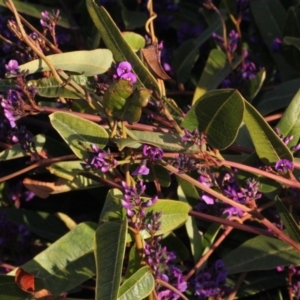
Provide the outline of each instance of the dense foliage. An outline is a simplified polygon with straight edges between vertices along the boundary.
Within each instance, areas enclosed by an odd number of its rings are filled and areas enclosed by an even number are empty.
[[[27,1],[5,0],[0,2],[1,51],[0,82],[0,271],[0,299],[12,300],[27,299],[97,299],[300,299],[300,232],[299,228],[300,148],[300,3],[296,0],[226,0],[214,1],[136,0]]]

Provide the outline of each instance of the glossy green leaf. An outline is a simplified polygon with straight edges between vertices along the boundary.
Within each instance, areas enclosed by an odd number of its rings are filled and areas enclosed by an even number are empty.
[[[115,139],[113,140],[118,146],[121,151],[124,147],[139,148],[143,144],[147,144],[155,146],[167,151],[175,152],[194,153],[198,153],[200,147],[186,143],[182,143],[180,134],[170,133],[149,132],[145,131],[131,130],[128,132],[129,137],[132,132],[134,139]]]
[[[300,261],[299,252],[286,243],[278,239],[262,236],[258,236],[248,240],[237,248],[231,251],[226,255],[222,259],[230,275],[231,274],[262,270],[276,269],[276,267],[280,266],[299,265]]]
[[[287,62],[282,54],[272,51],[272,44],[275,39],[282,36],[282,32],[285,19],[285,9],[281,4],[279,0],[257,0],[250,2],[250,6],[254,20],[260,32],[262,39],[265,43],[268,49],[270,54],[276,65],[280,73],[281,77],[284,81],[295,77],[295,73]]]
[[[41,19],[41,12],[45,11],[49,11],[49,6],[44,6],[34,3],[27,3],[22,1],[14,0],[13,2],[18,12],[34,17],[38,19]],[[74,29],[78,29],[78,26],[68,18],[66,14],[62,11],[60,11],[60,18],[57,23],[60,26],[65,28]],[[5,2],[5,0],[0,0],[0,4],[1,6],[6,7]]]
[[[269,164],[274,164],[280,159],[284,158],[292,161],[293,157],[286,145],[282,142],[278,136],[270,126],[252,105],[245,100],[245,108],[244,121],[246,125],[251,137],[257,153],[259,157],[264,163]]]
[[[95,261],[93,251],[93,240],[97,224],[90,222],[86,222],[80,224],[75,228],[62,237],[46,249],[33,258],[33,259],[21,266],[23,269],[29,273],[39,271],[38,277],[44,280],[45,288],[50,291],[54,295],[58,295],[64,292],[66,292],[76,287],[83,282],[87,280],[95,275]]]
[[[288,146],[291,147],[296,145],[297,144],[300,137],[300,90],[298,90],[298,91],[293,98],[291,102],[287,108],[284,112],[284,113],[276,127],[280,130],[280,133],[284,136],[293,136],[293,139],[289,142]]]
[[[88,51],[85,50],[68,52],[50,55],[46,57],[52,65],[57,69],[74,72],[88,76],[93,76],[99,74],[105,73],[111,66],[113,60],[111,51],[107,49],[96,49]],[[18,68],[22,71],[28,71],[28,74],[32,74],[38,72],[50,71],[48,65],[41,59],[36,59],[21,65]]]
[[[246,82],[243,87],[243,95],[247,100],[251,102],[256,96],[260,90],[263,84],[266,77],[266,70],[263,68],[257,73],[255,77],[247,81]]]
[[[49,116],[52,125],[58,132],[74,153],[79,159],[88,158],[88,153],[86,149],[90,149],[91,144],[95,144],[101,149],[105,147],[108,141],[108,134],[105,129],[98,125],[92,122],[71,114],[62,112],[55,112]]]
[[[124,39],[120,31],[110,16],[107,12],[103,7],[98,7],[96,3],[92,0],[86,0],[87,9],[95,25],[99,31],[104,42],[108,48],[112,51],[114,58],[117,62],[125,61],[129,61],[133,67],[134,71],[138,77],[138,81],[148,89],[154,90],[160,94],[160,89],[156,80],[144,65],[139,58],[127,43]]]
[[[155,284],[155,281],[153,275],[152,275],[149,266],[145,266],[141,268],[128,279],[123,283],[119,290],[118,296],[118,300],[126,300],[139,299],[143,299],[149,295],[154,288]]]
[[[289,237],[290,237],[295,241],[300,244],[300,229],[297,223],[286,207],[278,196],[276,196],[275,199],[275,205],[278,213],[286,231]]]
[[[16,144],[15,144],[10,148],[6,149],[1,152],[0,153],[0,161],[5,161],[22,157],[31,155],[30,154],[30,153],[22,149],[19,143]],[[33,138],[33,141],[37,151],[39,153],[42,151],[46,141],[46,137],[42,134],[39,134]]]
[[[55,241],[68,232],[68,229],[64,223],[56,216],[52,214],[44,212],[34,211],[29,210],[20,208],[19,209],[13,208],[9,208],[1,207],[0,211],[5,213],[7,220],[8,220],[16,224],[22,224],[32,232],[36,234],[41,237],[51,241]]]
[[[48,167],[47,168],[50,172],[52,174],[58,177],[63,178],[70,181],[74,180],[75,176],[80,172],[86,171],[85,170],[81,161],[75,160],[77,161],[64,161],[52,164]]]
[[[194,105],[198,99],[202,96],[207,92],[217,88],[220,84],[232,71],[234,69],[242,62],[242,57],[238,56],[233,60],[230,65],[227,61],[226,54],[222,51],[217,49],[213,49],[210,53],[206,63],[205,67],[197,85],[193,98],[192,103]]]
[[[125,40],[127,42],[134,52],[136,52],[142,48],[144,48],[146,44],[145,38],[142,36],[134,32],[123,32],[123,37]]]
[[[272,90],[265,93],[261,96],[258,96],[255,100],[255,106],[258,111],[264,116],[271,113],[284,108],[288,106],[291,101],[298,90],[300,85],[300,79],[295,79],[280,84]]]
[[[27,82],[27,86],[36,88],[38,95],[48,98],[60,97],[76,99],[81,99],[85,96],[75,91],[72,87],[68,86],[68,88],[60,85],[54,77],[49,77],[36,80],[30,80]],[[79,85],[84,86],[87,90],[91,90],[90,85],[94,84],[91,79],[84,75],[71,75],[70,78]]]
[[[123,262],[125,251],[127,228],[127,219],[125,218],[122,223],[116,222],[109,222],[101,224],[96,231],[94,243],[96,266],[96,300],[113,300],[118,298],[118,291],[121,279]]]
[[[244,113],[244,100],[238,91],[230,89],[225,90],[219,90],[208,92],[197,101],[189,112],[188,112],[181,125],[185,128],[191,131],[197,129],[201,132],[203,132],[207,135],[208,143],[213,147],[221,150],[226,148],[233,143],[238,133],[239,128],[242,122]]]

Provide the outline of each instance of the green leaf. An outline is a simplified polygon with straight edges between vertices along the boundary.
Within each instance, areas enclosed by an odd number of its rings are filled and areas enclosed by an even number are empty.
[[[295,241],[299,243],[300,243],[300,230],[298,225],[286,207],[282,202],[278,196],[276,196],[275,199],[275,203],[277,211],[281,219],[289,237],[290,237]]]
[[[51,124],[58,132],[74,153],[79,159],[87,158],[88,154],[86,148],[90,149],[91,144],[96,144],[99,148],[103,149],[106,145],[108,141],[108,134],[105,129],[98,125],[92,122],[71,114],[62,112],[55,112],[49,116]]]
[[[142,107],[146,106],[151,95],[152,91],[148,90],[144,88],[138,88],[133,91],[132,85],[129,81],[125,80],[118,80],[120,81],[113,83],[104,95],[103,100],[103,104],[106,109],[108,114],[120,120],[129,122],[131,124],[136,122],[140,119],[142,111]]]
[[[284,158],[293,161],[293,157],[286,145],[282,142],[278,136],[269,125],[252,105],[245,100],[245,108],[244,121],[246,125],[251,137],[257,153],[259,157],[264,163],[269,164],[274,164],[280,159]]]
[[[226,54],[222,51],[217,49],[213,49],[210,53],[208,58],[203,72],[200,78],[195,91],[192,102],[193,106],[197,100],[207,92],[217,88],[220,84],[232,71],[234,69],[242,62],[242,56],[237,56],[230,65],[227,61]]]
[[[125,280],[132,276],[136,271],[138,271],[141,266],[142,260],[142,259],[137,250],[135,244],[133,244],[130,250],[129,254],[128,265],[126,271],[126,275],[125,273],[124,280]]]
[[[255,1],[251,1],[250,6],[254,20],[260,32],[262,39],[265,43],[268,49],[270,54],[276,65],[278,69],[282,79],[285,81],[294,77],[296,72],[292,70],[291,66],[287,62],[282,54],[272,51],[272,44],[275,39],[282,36],[282,32],[285,19],[285,9],[281,4],[279,0],[259,0]]]
[[[86,171],[85,170],[81,161],[75,160],[77,161],[64,161],[52,164],[48,167],[47,168],[50,172],[52,174],[57,176],[58,177],[63,178],[70,181],[74,180],[75,176],[80,172]]]
[[[10,148],[6,149],[1,152],[0,153],[0,161],[5,161],[22,157],[31,155],[30,154],[30,153],[21,148],[20,144],[19,143],[15,144]],[[41,134],[39,134],[33,138],[33,141],[37,151],[39,153],[42,151],[46,141],[46,139],[45,135]]]
[[[118,298],[118,291],[121,279],[122,267],[125,251],[127,228],[127,219],[125,218],[122,223],[112,222],[104,223],[98,227],[95,235],[94,248],[95,246],[96,269],[96,300],[104,300],[106,299],[113,300]]]
[[[124,6],[126,5],[122,5],[122,9],[121,12],[124,23],[126,30],[132,30],[137,28],[144,27],[146,22],[147,22],[148,17],[146,13],[138,11],[135,11],[129,10]]]
[[[44,280],[46,289],[50,291],[54,296],[70,290],[76,287],[83,282],[87,280],[95,275],[95,261],[93,253],[93,240],[97,224],[90,222],[85,222],[80,224],[72,230],[36,256],[33,259],[21,266],[24,270],[30,273],[35,272],[37,269],[39,272],[38,277]]]
[[[296,48],[298,49],[296,50],[300,50],[300,38],[293,37],[287,36],[283,39],[284,44],[289,45],[291,45],[295,47]]]
[[[197,101],[189,112],[188,112],[181,125],[190,131],[197,129],[201,132],[203,132],[207,135],[208,143],[214,148],[222,150],[231,145],[234,141],[238,133],[239,128],[242,122],[244,113],[244,100],[238,91],[230,89],[219,90],[208,92]]]
[[[25,292],[20,289],[15,282],[15,277],[13,276],[4,275],[0,275],[0,298],[7,300],[31,300],[31,297]]]
[[[280,133],[284,136],[293,136],[293,139],[289,142],[288,147],[291,147],[296,145],[297,144],[300,137],[300,90],[298,90],[291,102],[285,111],[279,122],[276,127],[280,130]]]
[[[126,61],[130,62],[138,78],[138,81],[148,89],[154,90],[160,94],[160,89],[156,80],[144,65],[139,58],[127,43],[124,39],[120,31],[107,12],[103,7],[98,7],[96,3],[92,0],[86,0],[87,9],[95,25],[99,31],[104,42],[108,48],[112,51],[114,58],[117,62]]]
[[[257,110],[264,116],[271,113],[284,108],[288,106],[291,101],[298,90],[300,85],[300,79],[295,79],[280,84],[270,91],[265,93],[261,96],[258,96],[255,100],[255,105]]]
[[[140,49],[145,47],[146,42],[144,37],[134,32],[123,32],[123,37],[128,44],[132,49],[135,52],[139,51]]]
[[[128,279],[123,283],[119,290],[118,296],[118,300],[126,300],[139,299],[143,299],[149,295],[154,288],[155,284],[155,281],[153,276],[150,271],[150,268],[147,266],[145,266],[141,268]]]
[[[55,241],[68,232],[68,229],[64,223],[56,216],[45,212],[33,211],[25,209],[19,208],[20,209],[0,207],[0,211],[5,213],[6,219],[16,224],[20,224],[24,225],[32,232],[36,234],[41,237],[51,241]]]
[[[248,272],[252,271],[276,269],[277,266],[299,265],[300,261],[299,252],[283,241],[277,239],[264,236],[258,236],[248,240],[237,248],[231,251],[226,255],[222,259],[229,274]]]
[[[38,19],[41,19],[41,12],[45,11],[49,11],[49,6],[44,6],[34,3],[28,3],[21,1],[14,0],[13,2],[18,12],[34,17]],[[59,26],[70,29],[78,29],[78,26],[68,18],[66,14],[62,11],[60,11],[60,17],[57,23]],[[5,1],[6,0],[0,0],[0,5],[6,8]]]
[[[245,83],[242,89],[243,89],[243,95],[247,100],[251,102],[256,96],[260,90],[266,77],[266,70],[263,68],[257,73],[255,77],[245,82]]]
[[[199,48],[195,46],[197,45],[195,39],[191,39],[186,41],[177,48],[174,52],[173,58],[172,65],[176,73],[176,78],[179,83],[184,83],[190,78],[190,74],[193,67],[199,56]]]
[[[68,88],[60,85],[53,75],[52,77],[43,78],[36,80],[30,80],[27,82],[27,86],[36,88],[38,95],[48,98],[55,98],[60,96],[66,98],[78,99],[82,99],[83,95],[75,91],[72,87],[68,86]],[[93,84],[92,79],[84,75],[70,75],[71,79],[78,84],[85,87],[87,90],[94,91],[90,86]]]
[[[190,246],[191,250],[194,260],[195,263],[198,262],[201,257],[202,251],[203,253],[202,244],[202,239],[195,219],[190,216],[189,216],[187,221],[185,224],[186,229],[188,237],[190,242]],[[178,199],[183,202],[186,203],[190,203],[189,199],[192,193],[194,194],[196,192],[195,197],[198,191],[194,191],[195,187],[191,184],[177,176],[177,181],[178,181],[180,185],[177,190]],[[198,195],[197,201],[198,203],[199,201],[199,197]],[[191,191],[188,190],[189,186],[191,189]],[[196,199],[193,199],[193,203],[194,201]]]
[[[46,57],[56,69],[75,72],[87,76],[93,76],[99,74],[105,73],[111,66],[113,60],[111,51],[107,49],[96,49],[88,51],[85,50],[68,52],[50,55]],[[19,66],[20,71],[28,71],[28,74],[32,74],[38,72],[42,72],[50,70],[47,64],[41,59],[36,59],[29,62]]]
[[[193,144],[187,143],[183,143],[179,134],[171,133],[148,132],[146,131],[130,130],[128,133],[129,137],[131,132],[135,139],[112,139],[118,146],[121,151],[124,147],[139,148],[143,144],[147,144],[155,146],[167,151],[174,152],[195,153],[199,153],[199,147]]]

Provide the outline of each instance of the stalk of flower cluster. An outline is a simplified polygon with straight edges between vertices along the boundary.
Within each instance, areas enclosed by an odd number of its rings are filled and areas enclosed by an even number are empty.
[[[220,200],[230,205],[250,214],[255,218],[256,218],[263,224],[268,228],[277,236],[284,241],[290,245],[295,249],[300,252],[300,245],[293,240],[279,229],[262,215],[255,209],[252,209],[244,205],[240,204],[217,192],[201,183],[195,179],[185,174],[180,173],[178,169],[163,161],[161,161],[161,165],[169,171],[173,173],[197,187]]]

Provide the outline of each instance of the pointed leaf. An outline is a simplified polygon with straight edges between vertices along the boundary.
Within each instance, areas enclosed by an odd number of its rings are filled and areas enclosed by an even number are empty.
[[[123,32],[122,35],[125,40],[130,46],[134,52],[136,52],[140,50],[140,49],[145,47],[146,42],[144,37],[134,32]]]
[[[293,46],[298,50],[300,51],[300,38],[293,37],[289,36],[285,36],[283,40],[284,44],[288,45],[292,45]]]
[[[74,72],[88,76],[92,76],[106,72],[111,66],[113,60],[111,51],[107,49],[96,49],[88,51],[85,50],[68,52],[57,54],[47,56],[47,58],[53,66],[57,69]],[[48,65],[41,59],[36,59],[34,60],[19,66],[20,71],[28,71],[28,74],[39,72],[49,71]]]
[[[264,236],[257,236],[257,237],[250,239],[237,248],[231,251],[224,257],[222,259],[230,275],[231,274],[247,272],[258,270],[267,270],[274,269],[278,266],[300,265],[300,261],[299,252],[283,241],[277,239]]]
[[[21,266],[26,271],[30,273],[34,272],[38,269],[39,273],[39,278],[43,279],[45,283],[45,288],[50,291],[54,296],[69,291],[88,279],[95,275],[95,261],[93,253],[93,240],[97,224],[90,222],[86,222],[80,224],[43,251],[36,256],[30,261]]]
[[[137,250],[135,245],[134,243],[130,250],[129,255],[128,264],[124,278],[124,280],[126,280],[130,277],[137,271],[140,269],[142,263],[142,259]]]
[[[128,279],[123,283],[119,290],[118,296],[118,300],[126,300],[139,299],[143,299],[149,295],[154,288],[155,284],[155,281],[153,275],[152,275],[149,267],[147,266],[141,268]]]
[[[226,54],[222,51],[217,49],[213,49],[210,53],[208,58],[203,72],[200,78],[195,91],[193,98],[192,104],[194,105],[197,100],[207,92],[217,88],[221,83],[232,71],[234,69],[243,61],[241,56],[236,57],[230,65],[227,61]]]
[[[233,143],[238,133],[239,128],[242,122],[244,113],[244,100],[238,91],[230,89],[225,90],[219,90],[208,92],[197,101],[189,112],[188,112],[181,125],[185,128],[191,131],[197,129],[201,132],[203,132],[207,135],[208,143],[213,147],[221,150],[226,148]]]
[[[52,164],[48,167],[47,168],[50,172],[52,174],[70,181],[74,180],[75,176],[80,172],[86,171],[85,170],[81,161],[75,160],[77,161],[65,161]]]
[[[291,153],[284,143],[280,139],[270,126],[257,111],[251,104],[245,101],[246,108],[244,118],[245,125],[246,125],[251,137],[257,153],[259,157],[264,163],[269,164],[274,164],[280,159],[284,158],[293,161],[293,157]]]
[[[293,136],[293,139],[289,142],[288,147],[291,147],[296,145],[297,144],[300,137],[300,90],[298,90],[291,102],[285,111],[279,122],[276,127],[280,130],[280,133],[284,136]]]
[[[125,218],[122,223],[110,222],[104,223],[98,227],[95,235],[94,248],[95,246],[96,269],[96,300],[113,300],[118,298],[118,291],[121,279],[122,271],[122,267],[125,250],[127,227],[127,219]]]
[[[282,220],[283,224],[288,235],[290,237],[295,241],[299,243],[300,243],[300,231],[299,226],[286,207],[282,202],[278,196],[275,197],[275,202],[276,208],[281,220]]]
[[[160,94],[160,89],[156,80],[143,64],[139,58],[135,53],[130,47],[124,39],[120,31],[107,12],[103,7],[98,7],[96,3],[92,0],[86,0],[87,9],[95,25],[99,31],[104,42],[108,48],[112,51],[114,58],[117,62],[126,61],[130,62],[135,72],[138,77],[139,82],[147,88],[156,91]]]
[[[62,112],[55,112],[49,116],[52,125],[58,132],[65,141],[69,146],[74,153],[80,159],[87,158],[88,154],[86,148],[90,149],[91,144],[95,144],[101,149],[105,147],[108,141],[108,134],[105,129],[98,125],[92,122],[71,114]]]

